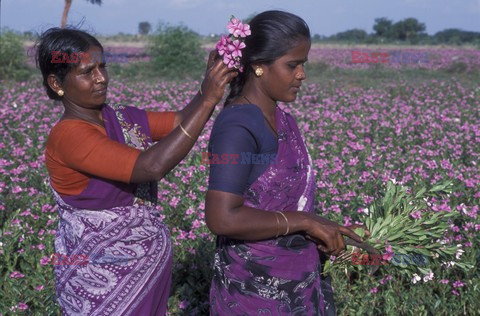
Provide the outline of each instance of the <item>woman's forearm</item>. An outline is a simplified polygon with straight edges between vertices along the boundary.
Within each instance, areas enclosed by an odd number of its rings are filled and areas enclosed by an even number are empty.
[[[207,225],[214,234],[226,236],[230,238],[242,240],[251,240],[249,241],[268,239],[283,235],[287,233],[287,225],[288,227],[288,234],[292,233],[301,232],[308,230],[309,224],[308,217],[302,212],[296,212],[284,211],[280,214],[272,211],[267,211],[245,206],[240,207],[233,209],[228,212],[228,217],[209,216],[207,211]]]
[[[138,183],[148,181],[159,180],[181,161],[190,151],[212,113],[215,105],[206,103],[198,94],[186,107],[187,111],[183,112],[184,116],[181,125],[192,138],[189,137],[182,131],[180,126],[176,126],[174,130],[146,151],[141,153],[136,162],[132,173],[131,182]]]

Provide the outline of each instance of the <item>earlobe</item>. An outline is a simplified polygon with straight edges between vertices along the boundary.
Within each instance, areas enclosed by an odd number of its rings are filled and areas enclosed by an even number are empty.
[[[55,91],[61,88],[55,75],[54,74],[50,74],[47,78],[47,82],[50,88]]]

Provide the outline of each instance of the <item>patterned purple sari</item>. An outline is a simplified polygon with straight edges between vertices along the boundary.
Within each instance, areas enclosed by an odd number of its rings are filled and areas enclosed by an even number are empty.
[[[62,197],[53,190],[60,214],[59,226],[55,239],[55,251],[69,258],[89,256],[86,263],[80,265],[73,262],[54,266],[56,278],[56,294],[64,315],[165,315],[171,282],[172,250],[169,231],[159,218],[159,214],[155,207],[157,194],[156,183],[145,183],[138,186],[92,177],[81,195]],[[151,144],[151,136],[145,112],[132,107],[116,106],[115,109],[105,105],[102,112],[108,137],[121,143],[143,150]]]
[[[325,292],[331,292],[331,288],[320,278],[321,266],[319,254],[315,244],[305,238],[303,234],[291,234],[289,235],[267,240],[253,242],[230,239],[223,236],[218,238],[214,262],[214,275],[210,291],[211,315],[323,315],[334,313],[333,299],[326,299]],[[314,212],[315,183],[311,160],[294,119],[278,107],[276,113],[276,125],[279,133],[277,160],[275,164],[271,164],[267,169],[244,193],[245,205],[268,211],[291,211]]]

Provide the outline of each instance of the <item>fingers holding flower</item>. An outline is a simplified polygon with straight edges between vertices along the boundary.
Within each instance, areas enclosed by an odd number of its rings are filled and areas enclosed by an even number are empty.
[[[201,85],[201,89],[203,92],[203,97],[205,102],[211,106],[215,106],[223,97],[226,85],[234,78],[238,75],[238,71],[224,64],[222,59],[217,59],[213,58],[211,66],[207,70],[203,81]],[[209,56],[215,56],[216,54],[212,54]]]

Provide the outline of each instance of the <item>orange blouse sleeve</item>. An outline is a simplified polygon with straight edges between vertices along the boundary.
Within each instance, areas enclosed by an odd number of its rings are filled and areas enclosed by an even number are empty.
[[[152,136],[152,141],[157,141],[169,134],[173,130],[174,126],[174,122],[176,114],[176,112],[169,111],[163,112],[158,112],[146,111],[148,122]]]
[[[130,181],[135,163],[141,151],[123,144],[117,142],[108,138],[104,129],[99,126],[78,120],[64,120],[57,124],[52,130],[49,136],[46,146],[46,161],[53,184],[57,183],[61,187],[68,179],[67,175],[75,171],[86,174],[127,183]]]

